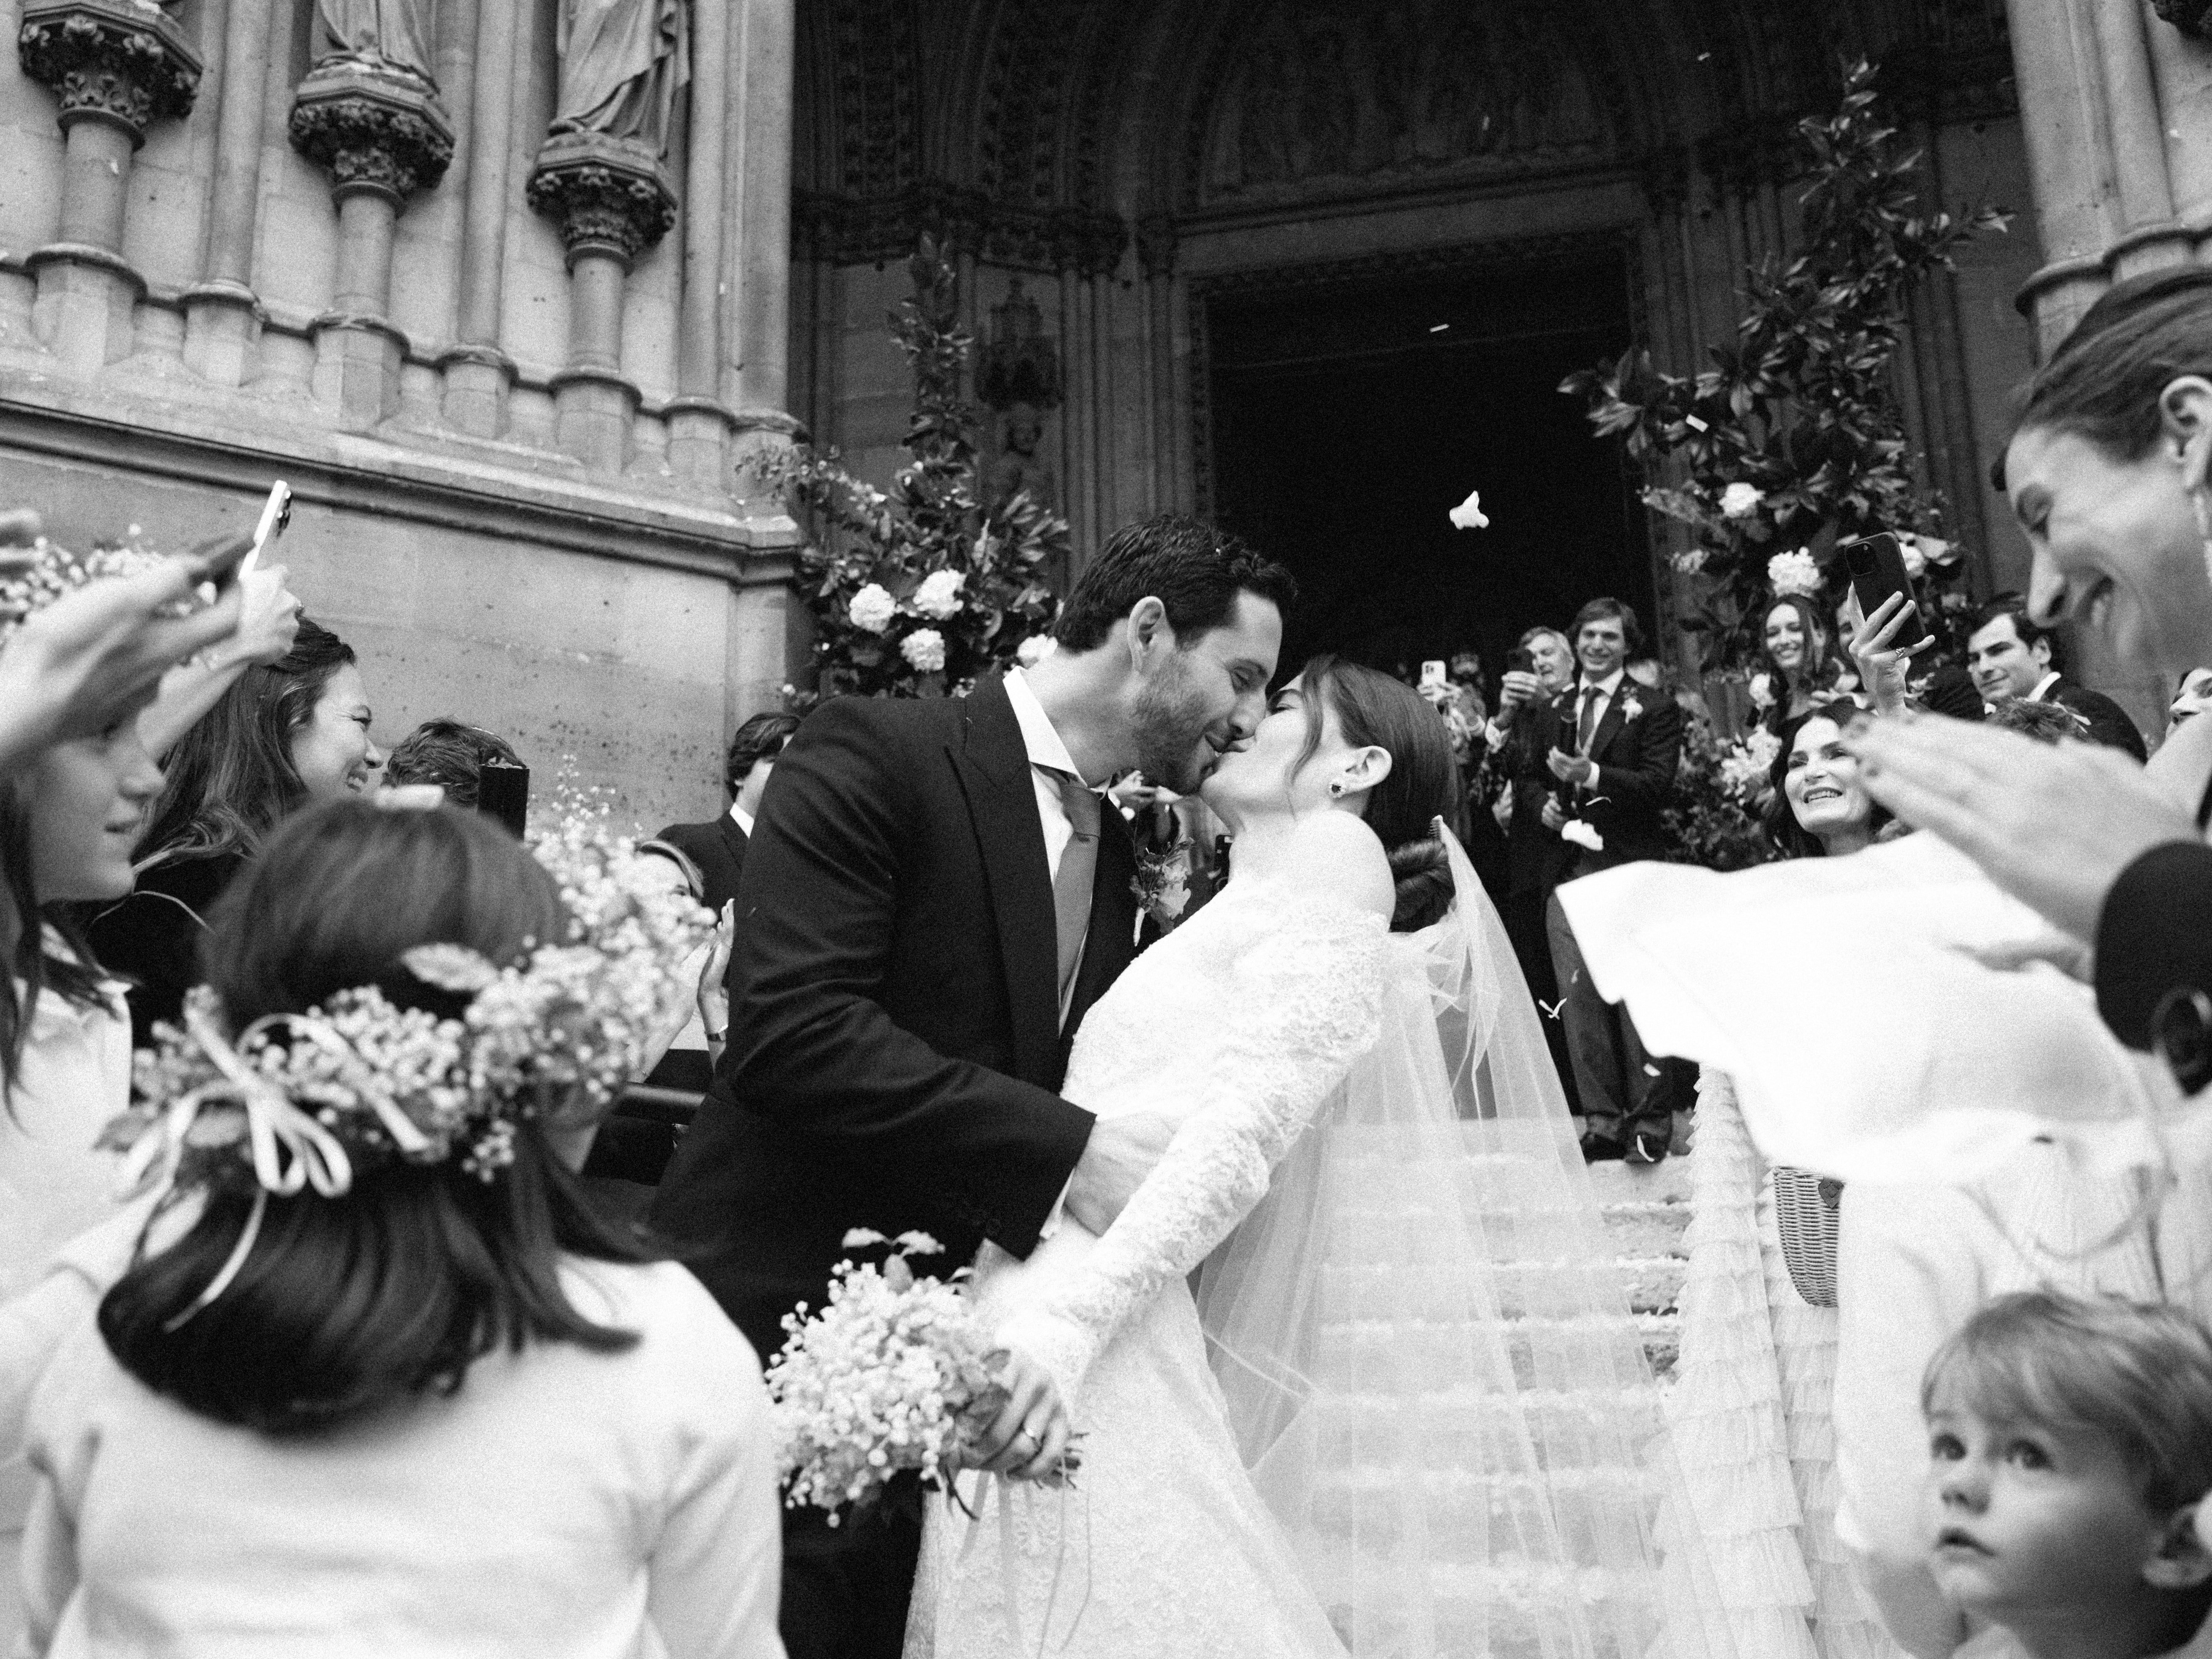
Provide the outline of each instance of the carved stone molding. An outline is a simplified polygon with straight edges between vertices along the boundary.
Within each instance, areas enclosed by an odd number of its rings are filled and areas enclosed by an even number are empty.
[[[382,196],[398,207],[417,189],[433,189],[442,180],[453,155],[453,125],[430,84],[413,76],[348,60],[317,67],[297,88],[288,131],[294,147],[331,173],[334,197],[364,192]]]
[[[2212,0],[2153,0],[2154,8],[2160,18],[2187,34],[2202,38],[2212,36]]]
[[[559,134],[542,146],[526,193],[532,210],[558,220],[571,266],[586,252],[611,255],[627,270],[640,253],[658,243],[675,224],[678,199],[672,179],[649,145],[600,134]]]
[[[156,119],[185,118],[192,108],[201,76],[202,62],[166,9],[135,0],[28,0],[23,8],[18,40],[19,61],[26,76],[52,88],[60,98],[59,124],[65,131],[79,120],[97,119],[128,132],[134,149],[143,144],[147,128]]]
[[[1085,276],[1106,275],[1116,266],[1129,240],[1128,226],[1112,213],[1067,209],[1042,209],[1000,201],[935,180],[926,180],[891,197],[863,200],[804,191],[793,195],[793,248],[795,255],[835,264],[884,264],[907,257],[923,234],[1004,266],[1045,274],[1072,270]]]

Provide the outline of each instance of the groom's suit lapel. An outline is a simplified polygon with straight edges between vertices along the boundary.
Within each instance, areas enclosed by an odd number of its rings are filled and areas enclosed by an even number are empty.
[[[1025,744],[1002,681],[994,677],[963,700],[960,738],[946,750],[965,796],[988,884],[1012,1013],[1015,1074],[1030,1081],[1054,1075],[1058,1030],[1055,909],[1042,832]]]

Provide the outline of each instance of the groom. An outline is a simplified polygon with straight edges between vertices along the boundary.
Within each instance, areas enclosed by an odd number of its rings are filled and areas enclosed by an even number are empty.
[[[1149,1115],[1100,1121],[1057,1096],[1075,1028],[1134,954],[1133,857],[1118,815],[1096,793],[1132,766],[1180,793],[1194,791],[1224,752],[1245,746],[1261,717],[1294,586],[1286,572],[1206,525],[1168,516],[1121,530],[1085,571],[1063,607],[1052,653],[1031,669],[988,679],[963,700],[834,699],[816,709],[778,758],[739,881],[729,1041],[712,1086],[663,1183],[652,1218],[767,1360],[786,1340],[779,1322],[800,1302],[820,1307],[847,1229],[927,1230],[945,1247],[938,1272],[965,1266],[985,1239],[1025,1258],[1062,1214],[1103,1232],[1164,1149],[1170,1126]],[[817,1511],[786,1510],[781,1631],[793,1659],[897,1659],[920,1543],[919,1519],[886,1509],[855,1524],[828,1528]],[[977,1455],[986,1462],[1019,1438],[1015,1424],[994,1426]]]

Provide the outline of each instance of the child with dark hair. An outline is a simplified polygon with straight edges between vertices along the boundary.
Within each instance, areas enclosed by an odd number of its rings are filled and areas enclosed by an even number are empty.
[[[1933,1575],[1949,1601],[1990,1626],[1957,1650],[1972,1659],[2146,1659],[2189,1645],[2212,1608],[2212,1558],[2196,1528],[2196,1508],[2212,1488],[2212,1336],[2191,1314],[2170,1306],[2031,1291],[2000,1297],[1984,1306],[1930,1359],[1922,1392],[1931,1459],[1925,1491]]]
[[[473,810],[478,805],[480,774],[487,764],[522,765],[511,744],[490,731],[443,716],[426,720],[394,745],[385,763],[384,781],[387,786],[434,785],[441,788],[446,804]]]
[[[132,1650],[236,1655],[510,1653],[612,1659],[644,1650],[738,1659],[781,1656],[775,1629],[778,1506],[767,1399],[754,1353],[685,1269],[647,1261],[595,1221],[553,1143],[592,1121],[644,1058],[678,962],[705,918],[628,872],[623,848],[557,835],[531,853],[475,815],[339,801],[307,809],[277,830],[219,908],[204,951],[210,981],[140,1073],[137,1103],[107,1138],[166,1191],[183,1235],[133,1265],[47,1370],[31,1411],[32,1459],[42,1474],[25,1553],[32,1650],[91,1651],[96,1628],[131,1630]]]

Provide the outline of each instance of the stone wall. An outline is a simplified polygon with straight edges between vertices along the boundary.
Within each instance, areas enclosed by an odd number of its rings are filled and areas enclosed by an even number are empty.
[[[568,755],[653,823],[718,806],[718,750],[737,720],[774,702],[791,659],[790,519],[748,485],[737,464],[750,447],[786,441],[792,0],[676,6],[690,85],[678,86],[672,52],[622,85],[676,95],[612,100],[552,131],[562,100],[599,97],[589,73],[562,79],[562,0],[0,0],[0,497],[43,508],[57,533],[82,541],[138,524],[158,543],[252,526],[270,479],[289,480],[300,502],[282,554],[309,610],[362,647],[385,742],[427,714],[450,712],[509,733],[544,778]]]

